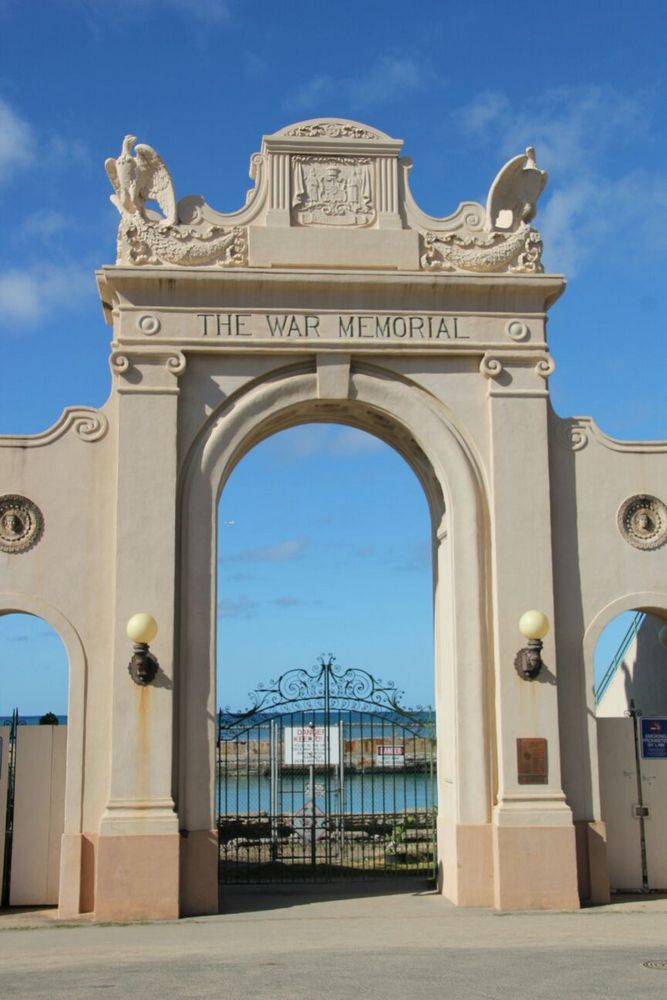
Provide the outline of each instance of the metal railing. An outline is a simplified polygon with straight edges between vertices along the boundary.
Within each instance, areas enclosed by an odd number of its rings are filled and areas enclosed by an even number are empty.
[[[596,705],[599,704],[624,658],[630,646],[634,640],[646,616],[643,612],[638,612],[634,616],[610,664],[604,674],[599,684],[596,688],[595,697]]]

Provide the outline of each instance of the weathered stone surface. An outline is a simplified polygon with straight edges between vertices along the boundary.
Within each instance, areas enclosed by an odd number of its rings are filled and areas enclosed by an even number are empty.
[[[432,518],[438,752],[440,886],[460,904],[547,908],[578,905],[574,825],[601,822],[593,694],[593,648],[604,623],[629,606],[667,610],[667,546],[636,545],[656,507],[618,511],[629,498],[667,498],[667,442],[614,442],[588,418],[559,419],[550,408],[548,382],[553,366],[546,339],[546,312],[564,289],[562,276],[541,274],[541,239],[531,223],[546,179],[531,148],[501,168],[484,206],[467,201],[445,219],[426,216],[412,200],[401,142],[360,123],[317,118],[266,136],[250,163],[254,187],[238,212],[219,214],[197,195],[176,200],[172,178],[157,153],[128,135],[118,158],[106,161],[120,218],[118,262],[97,272],[105,316],[113,328],[112,395],[102,410],[69,409],[52,429],[33,437],[0,437],[0,476],[4,495],[32,499],[49,529],[22,555],[0,550],[0,611],[21,610],[46,618],[62,636],[71,662],[61,906],[69,914],[84,906],[111,920],[213,910],[214,847],[215,645],[214,526],[218,492],[238,460],[267,434],[307,420],[340,420],[380,436],[403,454],[423,486]],[[137,611],[151,612],[160,628],[151,648],[161,664],[155,683],[139,688],[127,674],[130,647],[124,625]],[[554,626],[544,640],[544,668],[534,682],[520,678],[512,666],[521,644],[517,621],[530,608],[542,609]],[[519,784],[516,746],[521,738],[547,740],[549,773],[540,785]],[[603,846],[587,860],[596,899],[605,896]],[[5,529],[21,535],[18,520]]]

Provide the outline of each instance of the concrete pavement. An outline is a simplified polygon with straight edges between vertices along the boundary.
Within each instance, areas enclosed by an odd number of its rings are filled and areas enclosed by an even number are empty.
[[[72,1000],[102,995],[145,1000],[228,998],[232,1000],[302,1000],[320,997],[326,1000],[401,1000],[425,997],[545,1000],[556,997],[652,998],[667,991],[667,898],[652,897],[619,898],[610,906],[576,912],[501,914],[488,910],[459,910],[421,883],[407,882],[395,886],[267,887],[228,891],[221,915],[163,923],[103,926],[88,923],[60,924],[51,913],[0,913],[0,997],[36,1000]],[[665,969],[645,968],[644,961],[665,962]]]

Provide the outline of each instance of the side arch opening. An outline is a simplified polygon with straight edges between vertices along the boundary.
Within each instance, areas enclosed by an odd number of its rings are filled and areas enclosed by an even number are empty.
[[[613,892],[664,891],[667,887],[667,865],[663,847],[667,831],[667,595],[634,594],[614,602],[597,617],[589,642],[594,642],[594,670],[601,813],[606,829],[610,888]]]

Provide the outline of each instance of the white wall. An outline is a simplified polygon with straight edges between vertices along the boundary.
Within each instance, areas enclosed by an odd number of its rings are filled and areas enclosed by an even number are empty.
[[[640,821],[633,808],[639,804],[633,722],[631,718],[616,718],[603,718],[598,720],[598,747],[600,766],[600,786],[602,814],[607,830],[608,854],[610,885],[613,890],[642,890],[641,833]],[[664,848],[667,832],[667,759],[640,759],[641,793],[643,804],[649,811],[644,821],[647,859],[648,887],[653,890],[667,889],[667,853]]]
[[[10,891],[10,906],[57,905],[58,899],[61,838],[64,830],[65,781],[67,726],[22,726],[18,729],[16,755],[16,781]]]

